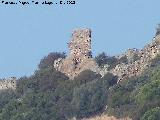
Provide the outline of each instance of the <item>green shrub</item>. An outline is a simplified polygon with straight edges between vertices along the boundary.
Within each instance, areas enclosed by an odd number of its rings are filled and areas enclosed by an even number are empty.
[[[95,59],[97,63],[100,67],[102,67],[106,64],[110,65],[109,66],[108,70],[109,69],[111,69],[115,67],[118,63],[118,59],[117,58],[113,56],[114,57],[107,56],[106,53],[102,52],[102,53],[95,57]]]
[[[160,100],[160,80],[154,80],[156,81],[152,81],[152,82],[147,84],[140,88],[138,95],[137,94],[136,99],[139,104],[143,104],[148,101],[159,100]]]
[[[74,78],[74,81],[78,84],[83,84],[97,79],[101,78],[101,75],[94,72],[90,70],[86,70],[82,72],[78,75],[78,76]]]
[[[160,107],[156,107],[156,108],[151,109],[146,112],[145,113],[141,119],[142,120],[160,120]]]
[[[101,86],[100,82],[96,81],[94,81],[89,83],[88,83],[79,87],[80,88],[75,88],[73,96],[72,104],[75,111],[76,111],[76,115],[78,118],[91,116],[91,115],[95,114],[103,109],[105,105],[107,100],[107,96],[106,89],[105,89]]]
[[[55,60],[59,58],[65,58],[66,56],[65,52],[62,53],[58,52],[54,52],[50,53],[42,59],[41,60],[38,66],[40,70],[41,69],[44,69],[49,67],[53,67],[54,63]]]

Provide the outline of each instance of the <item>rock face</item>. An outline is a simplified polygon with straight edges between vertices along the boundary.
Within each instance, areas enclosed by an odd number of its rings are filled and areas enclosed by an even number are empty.
[[[59,59],[54,62],[54,65],[55,69],[61,72],[66,74],[70,79],[74,79],[77,75],[83,71],[88,69],[95,72],[99,73],[99,69],[98,66],[95,61],[92,57],[91,46],[91,30],[89,29],[78,29],[73,32],[71,40],[68,44],[68,47],[70,51],[69,55],[64,59]]]
[[[12,78],[4,79],[0,80],[0,90],[13,89],[13,90],[16,89],[16,78],[14,77],[10,77]]]

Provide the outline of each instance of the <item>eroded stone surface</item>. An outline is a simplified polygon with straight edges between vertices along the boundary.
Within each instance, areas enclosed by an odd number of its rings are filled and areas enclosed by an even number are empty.
[[[70,51],[69,55],[64,59],[59,59],[54,62],[54,67],[59,71],[66,74],[70,79],[74,79],[75,75],[76,76],[83,71],[88,69],[93,71],[99,73],[99,69],[98,66],[95,61],[92,57],[91,46],[91,30],[89,29],[78,29],[73,32],[71,40],[68,44],[68,47]]]
[[[156,37],[154,37],[151,43],[146,45],[143,49],[139,50],[134,48],[135,49],[130,49],[125,52],[125,53],[116,57],[119,59],[120,59],[125,56],[127,58],[128,62],[129,63],[121,63],[119,64],[114,68],[108,71],[107,68],[99,68],[97,64],[93,58],[92,59],[91,50],[91,30],[89,29],[78,29],[73,32],[71,40],[68,44],[68,45],[70,52],[66,59],[61,59],[61,58],[55,61],[54,66],[57,70],[63,73],[64,73],[72,79],[80,73],[85,70],[88,69],[100,74],[103,76],[107,73],[109,72],[117,76],[119,81],[135,76],[140,75],[146,69],[150,67],[151,61],[152,60],[159,54],[160,54],[160,35],[156,35]]]
[[[160,35],[160,24],[158,24],[156,30],[156,35]]]
[[[121,63],[123,64],[118,64],[115,68],[108,72],[114,73],[113,74],[118,76],[119,78],[119,80],[124,80],[122,79],[131,78],[129,77],[140,75],[143,71],[144,73],[144,70],[150,67],[151,61],[152,60],[159,54],[160,54],[160,35],[157,35],[150,44],[146,45],[142,50],[131,50],[124,55],[129,56],[130,60],[133,56],[133,55],[137,55],[139,59],[133,62],[129,62],[128,64]]]
[[[16,78],[14,77],[10,77],[12,78],[5,79],[1,79],[0,82],[0,90],[12,89],[16,89]]]

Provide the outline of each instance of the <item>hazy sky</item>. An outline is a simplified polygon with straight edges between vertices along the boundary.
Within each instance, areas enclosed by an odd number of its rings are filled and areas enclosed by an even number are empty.
[[[54,5],[50,6],[46,5],[30,5],[26,6],[18,5],[4,5],[0,3],[0,78],[14,76],[18,77],[31,74],[37,69],[37,65],[42,58],[49,53],[55,51],[68,51],[67,44],[66,44],[70,39],[72,31],[76,28],[83,28],[87,27],[92,29],[93,52],[94,56],[103,51],[111,55],[116,55],[123,52],[129,48],[142,48],[146,43],[150,42],[153,37],[155,33],[155,27],[160,21],[160,0],[76,0],[76,5]]]

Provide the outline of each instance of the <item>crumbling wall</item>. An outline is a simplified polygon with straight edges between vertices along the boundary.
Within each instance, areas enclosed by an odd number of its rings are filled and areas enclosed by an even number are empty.
[[[159,54],[160,54],[160,35],[157,35],[150,44],[146,45],[143,49],[138,51],[137,49],[136,52],[133,52],[134,51],[136,50],[129,50],[132,51],[132,52],[131,56],[129,55],[131,54],[127,54],[126,56],[130,56],[130,57],[128,58],[132,58],[132,57],[135,53],[139,58],[139,59],[133,62],[131,62],[127,64],[121,63],[123,64],[118,64],[115,68],[108,72],[114,73],[113,74],[118,76],[119,77],[119,81],[127,78],[131,78],[129,77],[140,75],[143,71],[144,73],[144,70],[150,67],[151,61],[152,60]],[[126,52],[129,53],[130,52]]]
[[[16,89],[16,78],[14,77],[10,77],[12,78],[5,79],[1,79],[0,82],[0,90],[12,89]]]
[[[67,58],[63,59],[61,58],[55,61],[54,66],[57,70],[63,73],[64,73],[72,79],[76,76],[81,72],[87,69],[89,69],[104,76],[105,74],[109,72],[117,76],[118,76],[119,81],[123,80],[124,79],[131,78],[129,77],[140,75],[146,69],[150,67],[151,61],[153,59],[159,54],[160,54],[160,35],[157,35],[150,44],[147,44],[142,50],[134,49],[136,48],[127,50],[128,51],[123,54],[116,57],[119,59],[120,59],[125,56],[127,57],[128,63],[121,63],[119,64],[114,68],[109,71],[108,72],[107,67],[103,68],[99,68],[95,61],[92,57],[91,52],[91,30],[89,29],[78,29],[73,32],[71,40],[68,44],[68,45],[70,52]]]
[[[72,35],[71,40],[68,44],[68,47],[70,51],[69,55],[64,59],[59,59],[54,62],[54,67],[59,71],[66,74],[70,79],[74,79],[75,75],[76,76],[83,71],[88,69],[93,71],[99,73],[99,69],[98,66],[95,61],[92,57],[91,46],[91,30],[89,29],[78,29],[74,31]]]
[[[128,60],[128,63],[132,63],[136,61],[138,58],[138,53],[139,53],[138,49],[134,48],[132,49],[128,49],[126,53],[125,54]]]
[[[158,24],[156,30],[156,36],[159,35],[160,35],[160,24]]]

